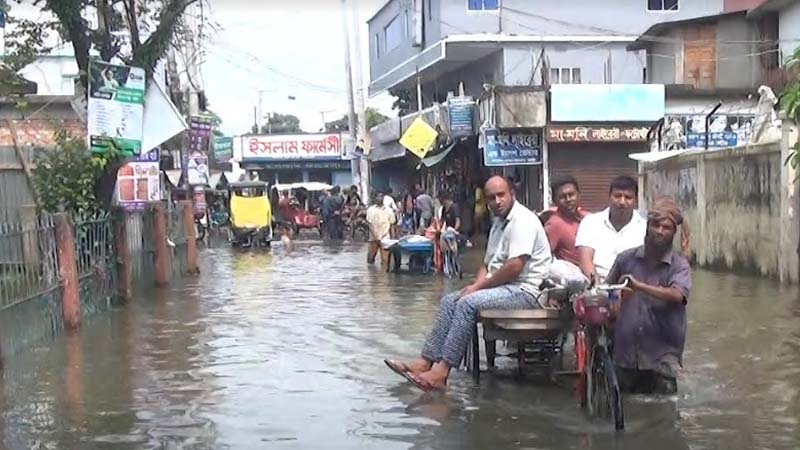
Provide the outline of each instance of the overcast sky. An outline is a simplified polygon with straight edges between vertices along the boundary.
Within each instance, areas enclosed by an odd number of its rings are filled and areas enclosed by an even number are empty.
[[[258,91],[262,90],[264,112],[270,111],[293,114],[299,117],[304,131],[319,131],[322,123],[321,111],[325,111],[326,122],[336,119],[347,111],[342,15],[339,0],[211,0],[210,18],[218,23],[219,28],[209,39],[206,60],[202,67],[203,80],[211,109],[221,116],[225,134],[238,134],[248,131],[253,123],[253,108],[258,104]],[[368,69],[368,53],[366,21],[388,0],[358,0],[361,28],[362,54],[366,85]],[[389,115],[391,106],[391,99],[386,95],[368,100],[368,104]],[[296,100],[289,100],[288,96],[294,96]]]

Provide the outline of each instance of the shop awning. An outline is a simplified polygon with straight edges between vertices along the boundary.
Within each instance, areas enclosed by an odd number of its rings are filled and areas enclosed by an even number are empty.
[[[447,156],[455,146],[454,142],[443,151],[435,155],[422,159],[420,163],[417,167],[418,171],[423,165],[429,168],[439,163],[447,157]]]

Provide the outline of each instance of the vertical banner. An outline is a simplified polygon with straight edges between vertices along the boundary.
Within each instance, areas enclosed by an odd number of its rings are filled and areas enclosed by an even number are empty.
[[[189,153],[200,152],[205,154],[208,151],[212,134],[212,118],[208,116],[192,116],[190,120],[189,143]]]
[[[94,152],[103,153],[115,148],[127,156],[139,155],[142,150],[144,105],[145,93],[145,69],[135,67],[114,65],[99,61],[91,60],[89,67],[88,132],[90,148]]]

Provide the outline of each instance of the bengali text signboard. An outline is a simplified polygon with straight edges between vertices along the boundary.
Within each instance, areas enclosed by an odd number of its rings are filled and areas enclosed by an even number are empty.
[[[552,125],[547,127],[547,141],[556,143],[561,142],[646,142],[649,128],[645,126],[583,126],[561,125]]]
[[[484,162],[487,167],[498,166],[529,165],[542,164],[542,137],[540,133],[510,133],[500,132],[496,129],[488,129],[484,131],[485,140],[484,151]]]
[[[243,136],[242,155],[242,161],[269,161],[292,160],[332,160],[341,159],[343,148],[341,134],[334,134],[273,135],[251,136]]]

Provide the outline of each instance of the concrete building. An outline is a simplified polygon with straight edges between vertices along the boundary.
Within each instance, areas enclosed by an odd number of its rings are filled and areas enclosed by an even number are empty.
[[[443,101],[448,91],[456,91],[458,82],[463,81],[468,95],[480,95],[483,82],[498,85],[527,85],[541,82],[542,55],[549,69],[547,76],[552,84],[643,83],[646,63],[642,52],[628,52],[626,46],[650,27],[661,22],[683,20],[748,9],[762,0],[609,0],[605,1],[575,0],[567,6],[559,0],[532,1],[520,0],[390,0],[368,21],[370,37],[370,93],[375,94],[386,90],[407,89],[415,96],[417,80],[422,86],[422,107],[430,106],[434,100]]]
[[[602,187],[612,173],[635,171],[635,163],[623,164],[624,152],[647,150],[647,144],[637,137],[634,141],[607,141],[606,137],[618,132],[639,136],[643,120],[612,123],[599,110],[597,116],[577,122],[566,121],[546,140],[543,133],[549,116],[544,94],[539,102],[516,104],[523,94],[506,92],[504,99],[492,89],[496,87],[528,87],[568,84],[603,84],[613,86],[645,83],[649,80],[647,55],[643,49],[631,50],[629,46],[654,25],[669,21],[682,21],[746,10],[758,5],[762,0],[610,0],[606,1],[574,0],[567,5],[557,0],[390,0],[368,21],[370,34],[370,93],[374,95],[385,91],[410,97],[413,109],[422,109],[443,102],[463,84],[466,95],[476,99],[491,96],[489,110],[495,111],[499,140],[509,142],[522,135],[524,143],[538,142],[535,148],[525,149],[541,155],[538,164],[522,166],[513,162],[490,168],[483,174],[501,173],[527,184],[525,197],[530,207],[538,209],[549,205],[548,187],[551,161],[559,166],[553,168],[556,173],[585,174],[586,154],[592,154],[591,167],[605,174],[603,179],[586,179],[597,192],[591,194],[600,199]],[[526,126],[503,123],[499,115],[503,109],[515,116],[530,106],[543,109],[544,122],[528,122]],[[602,125],[596,132],[604,135],[603,140],[570,143],[559,140],[567,135],[574,139],[580,127],[588,124]],[[555,138],[560,155],[552,154],[547,142]],[[584,160],[584,166],[572,163]],[[558,137],[558,130],[567,132]],[[400,120],[399,133],[404,130]]]
[[[632,51],[646,51],[646,83],[666,85],[666,114],[662,130],[662,149],[707,148],[734,147],[748,143],[756,118],[757,90],[762,85],[772,85],[773,74],[780,70],[777,20],[767,16],[756,19],[748,16],[745,10],[691,19],[658,23],[651,27],[627,47]]]
[[[780,62],[783,64],[800,46],[800,1],[794,0],[767,0],[758,7],[751,10],[748,14],[748,18],[755,19],[760,19],[766,17],[776,19],[778,23],[778,31],[780,55]]]

